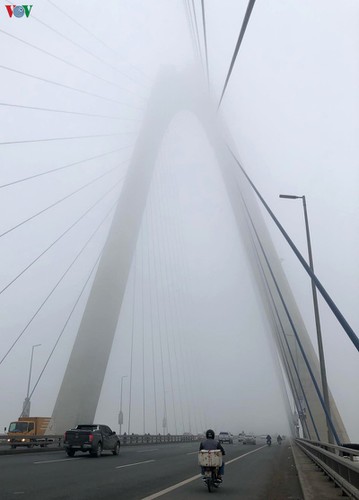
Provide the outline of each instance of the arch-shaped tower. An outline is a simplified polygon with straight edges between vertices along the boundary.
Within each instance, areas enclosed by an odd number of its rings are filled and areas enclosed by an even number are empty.
[[[284,332],[293,332],[268,270],[268,263],[263,256],[263,248],[284,297],[316,379],[320,380],[318,361],[309,337],[257,204],[254,193],[238,166],[227,145],[230,138],[219,118],[209,96],[201,92],[205,86],[198,85],[190,72],[178,74],[173,70],[166,67],[159,76],[151,94],[143,124],[136,143],[133,155],[114,217],[77,335],[53,412],[54,429],[56,433],[61,433],[80,422],[93,422],[118,321],[120,311],[152,176],[157,156],[164,133],[175,114],[185,109],[192,111],[200,121],[217,158],[238,228],[242,236],[279,353],[299,412],[303,410],[301,401],[305,392],[321,441],[327,441],[327,429],[325,416],[302,358],[298,359],[297,369],[301,376],[301,386],[295,376],[294,362],[289,355],[295,344],[294,335],[286,336],[288,344],[284,343]],[[332,416],[338,433],[342,441],[349,441],[346,432],[332,397]],[[303,429],[308,437],[316,438],[311,420],[307,417]],[[251,225],[251,218],[261,241],[260,245]],[[279,327],[278,322],[282,323],[283,331]]]

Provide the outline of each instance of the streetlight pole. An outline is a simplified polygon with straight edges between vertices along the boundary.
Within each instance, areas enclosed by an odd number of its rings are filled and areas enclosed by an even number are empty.
[[[126,376],[122,376],[121,378],[121,382],[120,399],[120,407],[118,423],[119,423],[119,433],[121,437],[121,432],[123,421],[122,403],[123,385],[123,379],[128,377]]]
[[[32,370],[33,360],[34,349],[39,346],[41,346],[41,344],[37,344],[32,346],[30,362],[29,375],[28,379],[27,394],[25,400],[23,404],[23,408],[21,416],[26,417],[30,416],[30,400],[29,396],[30,392],[30,387]]]
[[[323,394],[324,401],[328,415],[326,415],[328,438],[328,443],[334,443],[333,435],[330,428],[328,416],[331,418],[328,384],[327,380],[325,362],[322,337],[320,320],[316,284],[312,278],[311,283],[315,320],[317,336],[319,360]],[[279,197],[289,199],[302,199],[305,223],[307,243],[308,250],[309,266],[312,272],[314,273],[314,269],[311,244],[307,209],[305,196],[288,195],[280,194]]]

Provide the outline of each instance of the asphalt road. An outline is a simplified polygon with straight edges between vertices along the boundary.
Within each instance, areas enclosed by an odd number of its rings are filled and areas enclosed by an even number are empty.
[[[171,499],[198,499],[206,497],[209,493],[200,478],[197,462],[198,443],[182,443],[184,444],[122,447],[119,457],[104,451],[101,458],[93,458],[80,453],[73,458],[68,458],[63,451],[9,455],[0,456],[0,499],[49,500],[59,499],[86,500],[97,499],[152,500],[156,498]],[[213,493],[217,498],[255,500],[298,500],[303,498],[297,476],[289,443],[267,447],[263,442],[254,446],[241,444],[225,445],[226,455],[226,465],[224,481],[220,488]]]

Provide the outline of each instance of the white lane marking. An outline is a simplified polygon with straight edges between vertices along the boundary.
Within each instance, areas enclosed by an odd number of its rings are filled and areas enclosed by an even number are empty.
[[[154,460],[146,460],[148,461],[144,461],[135,463],[127,464],[115,467],[117,469],[138,465],[154,462],[156,461]]]
[[[159,449],[155,448],[157,449],[142,450],[137,451],[137,453],[142,453],[154,451],[156,451]]]
[[[32,462],[35,464],[42,464],[51,463],[62,462],[78,460],[82,459],[82,457],[71,457],[73,458],[68,458],[53,460],[42,461]]]
[[[194,451],[196,452],[187,453],[186,455],[189,455],[198,454],[198,451]]]
[[[193,481],[200,478],[201,476],[202,475],[198,474],[197,475],[190,478],[174,485],[159,492],[144,498],[141,500],[152,500],[164,495]]]
[[[242,458],[258,451],[261,449],[266,447],[268,445],[264,445],[251,451],[237,457],[225,463],[227,465],[236,461]]]
[[[153,500],[185,485],[201,477],[201,473],[174,485],[161,491],[149,496],[142,499],[143,500]],[[225,463],[227,465],[258,451],[263,448],[267,446],[268,445],[265,445],[261,447],[251,451],[243,455],[241,455]]]

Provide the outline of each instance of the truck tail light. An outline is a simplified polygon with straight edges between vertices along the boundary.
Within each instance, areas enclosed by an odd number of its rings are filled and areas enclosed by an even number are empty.
[[[91,443],[92,442],[94,437],[93,434],[89,434],[89,442]]]
[[[67,434],[65,431],[64,437],[64,441],[67,441]]]

